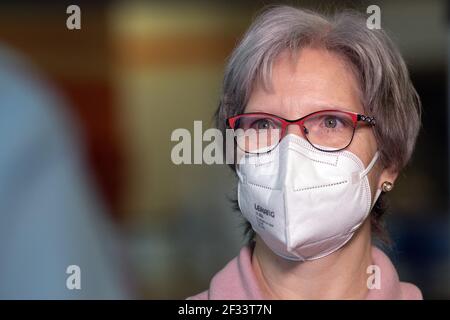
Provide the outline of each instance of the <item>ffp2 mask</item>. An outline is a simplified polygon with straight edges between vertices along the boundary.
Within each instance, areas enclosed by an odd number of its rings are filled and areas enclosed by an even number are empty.
[[[238,202],[242,213],[269,248],[281,257],[298,261],[317,259],[336,251],[348,242],[367,217],[373,207],[369,182],[367,175],[377,161],[378,151],[366,168],[357,156],[349,151],[327,152],[315,149],[304,139],[296,135],[287,134],[275,149],[262,155],[248,154],[241,158],[237,167],[237,173],[239,178],[238,191]],[[375,203],[381,191],[378,188],[373,203]]]

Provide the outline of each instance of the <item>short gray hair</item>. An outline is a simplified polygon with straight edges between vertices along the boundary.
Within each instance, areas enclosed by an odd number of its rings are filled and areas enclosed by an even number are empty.
[[[216,126],[225,132],[227,118],[243,112],[255,83],[259,82],[269,89],[271,85],[272,64],[279,54],[287,49],[294,53],[305,47],[320,47],[337,54],[349,63],[360,85],[362,103],[366,113],[376,118],[375,135],[380,153],[380,161],[383,166],[398,172],[405,167],[411,157],[420,127],[421,109],[420,99],[410,79],[406,65],[399,51],[383,29],[367,29],[366,18],[356,11],[344,11],[327,16],[314,12],[287,6],[276,6],[268,9],[258,16],[233,52],[226,66],[220,103],[216,112]],[[375,206],[372,219],[373,225],[377,228],[382,212],[376,213],[378,207]]]

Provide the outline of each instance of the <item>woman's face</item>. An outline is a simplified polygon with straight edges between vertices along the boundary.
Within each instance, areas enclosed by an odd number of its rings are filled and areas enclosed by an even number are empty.
[[[359,84],[347,63],[337,55],[323,49],[303,48],[295,59],[287,50],[278,56],[273,65],[272,78],[273,89],[269,92],[260,85],[254,87],[244,112],[264,112],[273,114],[286,119],[298,119],[316,111],[330,109],[342,110],[365,114],[360,98]],[[351,144],[345,149],[357,155],[363,162],[365,166],[369,164],[377,150],[377,144],[371,126],[363,125],[357,127]],[[381,184],[385,181],[394,182],[397,174],[381,167],[379,161],[368,175],[373,197],[377,188],[381,188]],[[302,136],[302,132],[297,125],[288,126],[287,132]]]

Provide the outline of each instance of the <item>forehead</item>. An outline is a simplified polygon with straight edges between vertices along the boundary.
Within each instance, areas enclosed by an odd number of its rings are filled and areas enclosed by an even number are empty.
[[[272,73],[266,76],[268,87],[261,81],[256,82],[251,94],[245,112],[259,111],[298,117],[314,111],[333,108],[357,112],[363,112],[360,96],[360,89],[351,64],[338,54],[319,48],[304,48],[296,53],[286,50],[279,54],[272,64]]]

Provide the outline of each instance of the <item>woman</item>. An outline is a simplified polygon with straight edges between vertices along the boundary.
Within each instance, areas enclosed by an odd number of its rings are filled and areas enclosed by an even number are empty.
[[[235,130],[237,158],[233,167],[238,177],[238,201],[240,210],[249,224],[250,241],[232,261],[213,277],[208,290],[190,299],[422,299],[421,291],[412,284],[400,282],[396,271],[386,254],[371,244],[372,235],[386,238],[380,219],[384,213],[383,196],[393,188],[396,178],[411,157],[420,125],[420,100],[410,80],[406,66],[399,52],[383,30],[369,30],[365,18],[353,13],[340,13],[330,18],[309,11],[283,6],[269,9],[257,18],[231,56],[225,73],[222,97],[216,116],[218,128]]]

